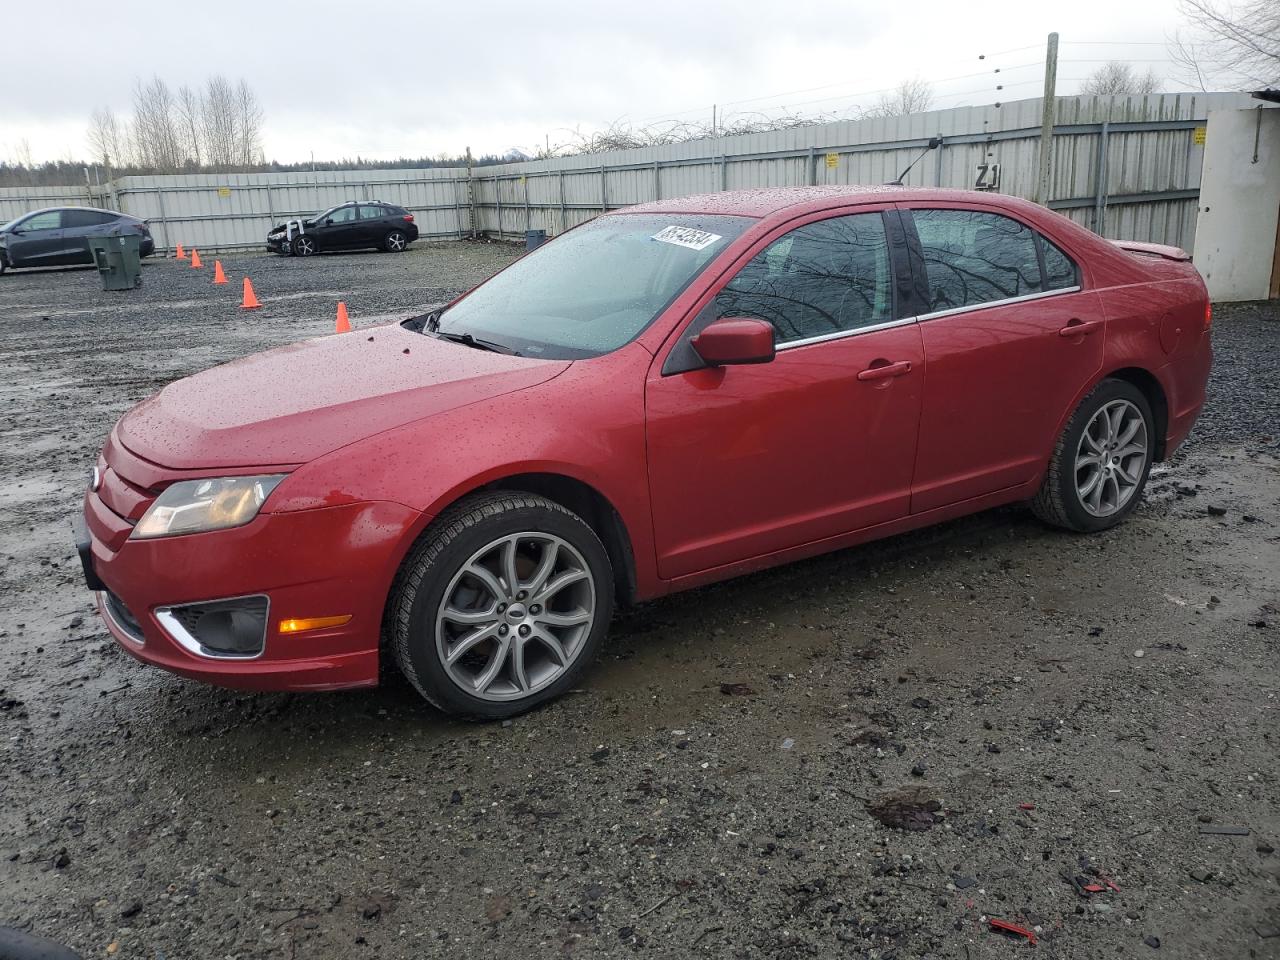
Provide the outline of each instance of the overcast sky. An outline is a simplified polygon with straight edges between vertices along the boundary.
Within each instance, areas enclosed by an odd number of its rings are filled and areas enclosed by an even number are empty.
[[[5,90],[0,102],[0,158],[14,159],[23,140],[36,160],[89,156],[84,134],[90,110],[104,105],[127,117],[134,78],[157,74],[171,83],[198,86],[212,72],[249,80],[265,106],[265,152],[268,159],[294,160],[458,154],[469,145],[478,154],[566,141],[575,127],[588,132],[621,120],[640,126],[670,118],[709,120],[712,104],[728,104],[729,116],[750,111],[836,113],[876,100],[878,90],[917,76],[933,84],[937,108],[1034,97],[1040,93],[1045,35],[1053,29],[1062,35],[1059,93],[1072,93],[1101,60],[1119,58],[1171,77],[1163,43],[1180,22],[1175,0],[1076,0],[1048,3],[864,0],[570,2],[566,0],[527,0],[521,3],[331,2],[327,0],[194,3],[177,0],[109,9],[96,2],[12,3],[4,15]],[[997,65],[1007,89],[995,92]],[[1186,88],[1166,78],[1164,90]]]

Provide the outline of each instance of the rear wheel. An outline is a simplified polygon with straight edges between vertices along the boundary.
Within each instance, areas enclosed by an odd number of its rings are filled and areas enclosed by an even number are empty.
[[[407,236],[403,231],[397,230],[392,230],[385,235],[383,246],[387,252],[402,252],[407,248],[408,242]]]
[[[314,255],[319,251],[318,245],[312,236],[305,234],[300,234],[293,238],[291,244],[291,251],[293,255],[302,257]]]
[[[1080,532],[1098,531],[1114,526],[1130,514],[1140,502],[1155,451],[1154,419],[1147,399],[1134,385],[1122,380],[1110,379],[1102,381],[1078,407],[1056,445],[1043,485],[1032,503],[1033,512],[1048,523]]]
[[[428,530],[402,568],[389,606],[388,629],[391,652],[402,672],[426,699],[444,711],[477,719],[498,719],[524,712],[568,690],[594,657],[612,615],[613,577],[607,554],[597,535],[581,518],[554,502],[533,494],[501,491],[470,496],[441,516]]]

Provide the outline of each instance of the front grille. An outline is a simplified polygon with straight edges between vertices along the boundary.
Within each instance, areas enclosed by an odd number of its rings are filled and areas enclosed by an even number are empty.
[[[117,626],[132,639],[139,644],[144,642],[142,627],[136,618],[124,603],[113,593],[105,590],[104,597],[104,604],[110,616]]]

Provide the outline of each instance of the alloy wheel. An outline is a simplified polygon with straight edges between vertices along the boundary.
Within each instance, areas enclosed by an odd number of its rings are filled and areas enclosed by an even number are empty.
[[[308,256],[315,253],[315,244],[309,237],[301,236],[295,241],[297,248],[297,253],[302,256]]]
[[[387,237],[387,247],[393,252],[399,252],[404,250],[407,244],[406,238],[402,233],[394,232]]]
[[[1093,414],[1082,433],[1076,453],[1075,468],[1076,493],[1083,508],[1094,517],[1107,517],[1122,509],[1135,494],[1141,485],[1149,454],[1146,420],[1137,406],[1124,398],[1107,402]]]
[[[504,536],[477,550],[449,581],[436,615],[435,630],[437,654],[449,678],[469,695],[488,701],[521,700],[548,686],[570,668],[581,651],[596,619],[597,603],[594,580],[582,554],[568,541],[549,533],[531,531]]]

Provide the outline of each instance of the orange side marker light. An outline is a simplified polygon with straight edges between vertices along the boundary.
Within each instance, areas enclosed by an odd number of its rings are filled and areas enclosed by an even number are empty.
[[[343,626],[352,619],[352,615],[288,619],[284,619],[280,621],[278,629],[281,634],[295,633],[313,630]]]

